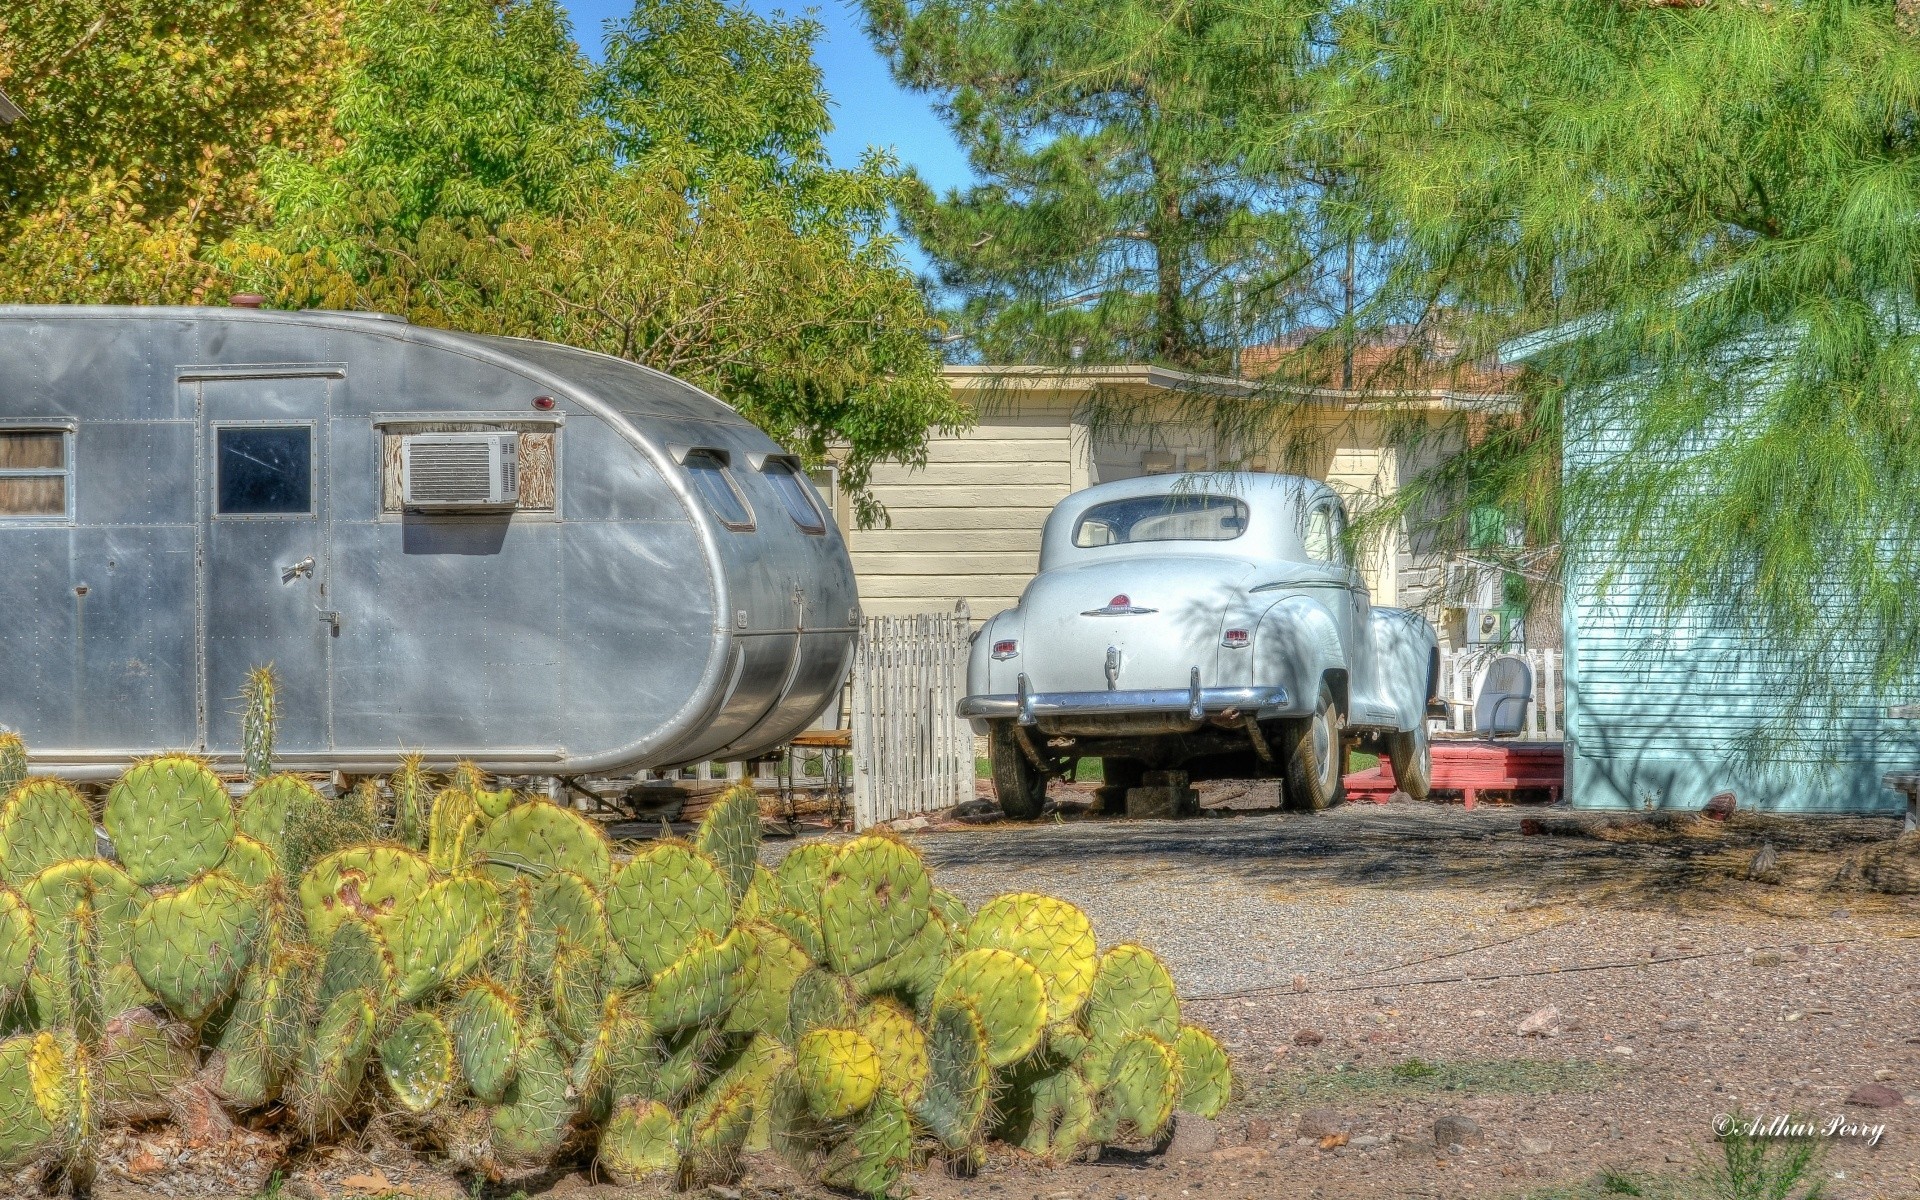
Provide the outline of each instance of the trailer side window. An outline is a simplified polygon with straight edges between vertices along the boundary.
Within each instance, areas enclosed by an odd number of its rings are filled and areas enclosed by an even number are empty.
[[[312,427],[300,426],[233,426],[217,428],[217,512],[226,515],[305,515],[312,512]]]
[[[68,508],[68,438],[65,432],[54,430],[0,430],[0,517],[64,517]]]
[[[684,465],[694,485],[716,517],[729,528],[738,531],[754,529],[753,514],[732,479],[725,462],[717,453],[707,450],[692,450],[685,456]]]
[[[796,525],[807,533],[822,534],[826,531],[825,521],[808,486],[800,477],[792,463],[783,459],[771,458],[766,461],[763,470]]]

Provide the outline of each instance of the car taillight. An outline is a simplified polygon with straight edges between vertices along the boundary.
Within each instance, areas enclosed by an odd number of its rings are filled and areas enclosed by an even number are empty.
[[[994,642],[991,648],[991,657],[996,660],[1005,660],[1018,656],[1017,641],[1013,640],[1003,640]]]
[[[1222,641],[1222,645],[1227,648],[1246,648],[1250,643],[1250,634],[1248,630],[1233,629],[1225,632]]]

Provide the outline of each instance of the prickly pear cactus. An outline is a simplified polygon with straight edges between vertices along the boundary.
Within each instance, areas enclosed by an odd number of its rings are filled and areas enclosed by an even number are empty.
[[[1194,1025],[1183,1025],[1173,1044],[1179,1063],[1180,1092],[1177,1103],[1177,1109],[1210,1118],[1217,1115],[1231,1097],[1231,1070],[1229,1057],[1216,1039],[1206,1030]]]
[[[122,1013],[106,1024],[98,1058],[101,1109],[107,1116],[150,1116],[169,1111],[164,1099],[173,1088],[192,1077],[198,1068],[197,1037],[191,1027],[164,1020],[146,1008],[135,1008]]]
[[[631,1096],[618,1105],[605,1125],[598,1144],[598,1165],[615,1183],[629,1186],[653,1179],[668,1180],[676,1173],[680,1161],[679,1120],[671,1110],[657,1101]],[[0,1043],[0,1055],[4,1055],[4,1045]]]
[[[543,1165],[565,1140],[573,1111],[573,1100],[569,1094],[570,1072],[567,1059],[552,1038],[542,1034],[531,1038],[519,1054],[517,1071],[491,1115],[490,1146],[495,1157],[505,1165]]]
[[[262,919],[262,909],[252,889],[220,871],[212,871],[180,889],[151,900],[132,924],[132,963],[146,985],[177,1018],[199,1027],[235,991],[249,962]]]
[[[1110,949],[1101,959],[1081,1020],[1089,1038],[1078,1064],[1090,1084],[1099,1089],[1107,1082],[1109,1062],[1123,1039],[1134,1033],[1148,1033],[1167,1043],[1179,1033],[1178,995],[1173,980],[1162,962],[1147,948],[1125,942]]]
[[[648,979],[666,969],[703,935],[716,942],[724,938],[733,918],[733,905],[725,877],[711,858],[683,842],[663,841],[636,856],[612,878],[605,897],[609,928],[624,957]]]
[[[1020,1143],[1022,1148],[1033,1154],[1059,1161],[1069,1160],[1088,1144],[1096,1122],[1095,1098],[1092,1090],[1078,1073],[1069,1067],[1040,1076],[1028,1085],[1025,1103],[1028,1111],[1025,1133]]]
[[[236,826],[231,802],[222,783],[199,759],[174,755],[148,759],[131,767],[109,790],[102,819],[118,858],[134,881],[144,886],[178,885],[220,864]]]
[[[557,870],[572,871],[597,887],[604,885],[611,870],[611,850],[606,837],[598,825],[569,810],[543,800],[532,800],[506,810],[488,825],[474,844],[473,859],[483,874],[502,887],[523,873],[538,881]]]
[[[715,862],[727,878],[731,896],[736,904],[742,903],[753,884],[761,839],[761,822],[758,795],[750,785],[740,784],[728,790],[711,808],[699,826],[694,845]]]
[[[26,902],[13,890],[0,886],[0,1012],[10,1008],[27,983],[33,965],[36,948],[35,922]]]
[[[502,903],[494,889],[475,874],[463,874],[432,884],[410,901],[389,926],[400,1002],[413,1003],[458,979],[483,961],[492,947],[502,919]]]
[[[121,867],[101,859],[83,859],[51,866],[26,883],[20,894],[32,917],[37,946],[29,979],[29,995],[36,1024],[42,1028],[75,1025],[73,960],[67,950],[75,938],[75,914],[83,908],[90,914],[93,954],[101,966],[94,1003],[102,1020],[154,1000],[131,965],[132,927],[148,899]]]
[[[664,1033],[713,1021],[722,1015],[733,998],[735,981],[747,958],[748,938],[735,930],[717,943],[710,935],[700,935],[681,956],[654,977],[649,1006],[649,1019],[657,1031]]]
[[[989,947],[1012,951],[1039,972],[1047,994],[1047,1022],[1055,1025],[1072,1019],[1087,1000],[1099,963],[1092,923],[1076,905],[1034,892],[999,896],[983,906],[968,924],[965,941],[966,949]]]
[[[988,1061],[995,1067],[1004,1067],[1027,1056],[1038,1046],[1046,1027],[1047,999],[1040,973],[1018,956],[1007,950],[987,948],[971,950],[953,960],[934,992],[934,1006],[953,1000],[964,1000],[979,1016],[988,1035]]]
[[[412,1012],[378,1042],[376,1049],[383,1076],[394,1096],[407,1111],[418,1114],[433,1109],[450,1095],[456,1076],[451,1038],[444,1024],[432,1012]]]
[[[863,971],[903,951],[929,918],[930,880],[917,852],[896,838],[868,834],[848,842],[835,857],[820,902],[821,924],[828,962],[836,970],[849,975]]]
[[[902,992],[918,997],[928,996],[939,981],[956,950],[943,917],[936,912],[931,914],[921,928],[898,953],[853,976],[856,987],[864,996],[886,991]]]
[[[1180,1092],[1179,1059],[1172,1047],[1151,1033],[1132,1033],[1123,1038],[1110,1061],[1107,1081],[1100,1091],[1102,1113],[1093,1133],[1097,1140],[1105,1142],[1133,1139],[1150,1140],[1157,1136],[1171,1117]]]
[[[324,1009],[339,995],[352,991],[365,993],[383,1014],[395,1003],[395,967],[385,939],[371,923],[351,915],[340,922],[322,954],[314,1001],[316,1007]]]
[[[49,1047],[53,1044],[53,1035],[28,1033],[0,1040],[0,1166],[12,1168],[30,1162],[48,1151],[55,1137],[54,1126],[40,1099],[50,1082],[44,1078],[49,1072],[42,1064],[50,1055],[40,1044],[43,1038]]]
[[[235,1003],[214,1044],[218,1061],[216,1089],[227,1102],[242,1108],[261,1105],[275,1099],[297,1060],[307,1034],[307,996],[312,975],[311,951],[303,946],[272,947],[258,956],[242,980]]]
[[[424,858],[399,846],[369,845],[341,849],[315,862],[299,882],[299,894],[310,940],[323,947],[341,922],[351,915],[369,921],[384,934],[393,932],[422,893],[432,885],[433,872]]]
[[[773,872],[784,897],[783,908],[818,919],[821,895],[825,889],[839,847],[818,841],[803,844],[792,849]]]
[[[905,1105],[896,1097],[882,1092],[874,1101],[848,1139],[835,1146],[822,1167],[821,1180],[828,1186],[875,1198],[888,1196],[911,1161],[913,1144],[912,1124]]]
[[[400,767],[388,781],[393,803],[393,836],[400,844],[417,851],[426,850],[429,819],[432,800],[430,779],[424,767],[424,756],[414,752],[403,757]]]
[[[795,1045],[795,1076],[814,1115],[824,1120],[841,1120],[865,1108],[872,1101],[882,1081],[882,1062],[872,1043],[856,1029],[819,1028],[802,1036]]]
[[[796,982],[814,965],[803,950],[778,927],[763,923],[740,925],[732,936],[742,937],[747,949],[731,1006],[726,1013],[725,1028],[730,1032],[766,1034],[783,1037],[789,1028],[791,1000]]]
[[[473,1093],[486,1103],[500,1103],[517,1071],[526,1040],[515,998],[497,983],[484,979],[471,982],[452,1008],[448,1023],[457,1059]]]
[[[243,833],[236,833],[219,868],[220,872],[233,878],[246,887],[260,888],[277,875],[277,866],[271,852],[259,841]]]
[[[895,1001],[883,998],[868,1005],[859,1016],[858,1029],[873,1046],[880,1061],[882,1088],[910,1106],[918,1103],[924,1094],[929,1068],[926,1038],[910,1011]]]
[[[28,757],[26,745],[18,735],[9,731],[0,731],[0,798],[26,780],[28,773]]]
[[[287,866],[285,839],[289,821],[316,810],[325,802],[303,777],[280,773],[257,783],[242,802],[236,818],[236,829],[265,847],[277,865],[283,868]]]
[[[992,1069],[988,1059],[988,1035],[977,1012],[963,999],[935,1005],[927,1026],[928,1077],[915,1113],[948,1153],[970,1166],[977,1160],[984,1137],[991,1092]]]
[[[786,1040],[791,1044],[811,1029],[834,1026],[845,1027],[852,1025],[858,1012],[860,996],[850,980],[822,969],[809,969],[796,980],[789,998],[789,1020]]]
[[[54,779],[40,779],[20,785],[0,803],[0,882],[16,888],[46,868],[62,861],[94,857],[97,848],[93,823],[81,798],[66,784]]]
[[[269,664],[250,670],[242,686],[242,740],[244,764],[248,777],[256,781],[264,780],[271,774],[277,725],[277,688],[273,665]]]
[[[373,998],[363,990],[353,990],[338,995],[326,1006],[298,1061],[287,1092],[292,1106],[309,1138],[323,1136],[338,1128],[348,1113],[360,1088],[373,1039],[377,1013]]]
[[[467,865],[474,843],[488,820],[470,792],[457,788],[450,788],[440,792],[434,799],[429,818],[427,856],[432,867],[439,872],[450,873],[459,870]]]
[[[553,961],[568,947],[598,959],[607,952],[609,938],[605,906],[597,889],[581,876],[568,870],[556,870],[533,888],[529,951],[531,956],[530,967],[536,975],[543,975],[552,969]]]

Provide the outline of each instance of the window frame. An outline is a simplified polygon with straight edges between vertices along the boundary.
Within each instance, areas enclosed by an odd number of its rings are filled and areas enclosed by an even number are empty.
[[[1243,498],[1219,492],[1175,493],[1152,493],[1123,497],[1091,505],[1076,516],[1069,540],[1075,550],[1098,550],[1116,547],[1188,542],[1211,544],[1223,544],[1239,540],[1246,536],[1253,524],[1252,506]],[[1229,537],[1162,537],[1135,539],[1130,536],[1122,540],[1099,543],[1082,542],[1081,537],[1098,512],[1144,501],[1166,501],[1186,496],[1199,499],[1206,506],[1195,511],[1205,511],[1220,501],[1234,507],[1243,526]],[[1128,527],[1128,532],[1146,516],[1172,516],[1172,511],[1135,517]]]
[[[766,478],[797,528],[810,536],[825,536],[831,518],[822,509],[808,474],[798,460],[790,456],[770,455],[760,464],[760,473]],[[776,468],[784,472],[798,490],[798,495],[813,515],[813,525],[802,521],[773,477]]]
[[[215,521],[296,521],[317,519],[320,513],[319,421],[312,419],[246,419],[209,421],[211,461],[208,477],[208,515]],[[254,513],[229,513],[221,511],[221,433],[229,429],[304,429],[308,436],[308,506],[306,512]]]
[[[61,466],[57,468],[0,468],[0,478],[59,478],[63,480],[63,509],[57,513],[0,513],[0,522],[9,523],[17,522],[40,525],[73,523],[76,510],[75,461],[77,428],[72,421],[0,421],[0,434],[58,434],[61,441]]]
[[[680,466],[686,473],[690,489],[699,496],[703,505],[718,523],[732,532],[754,532],[757,528],[757,518],[754,508],[732,473],[731,454],[725,450],[712,447],[691,447],[680,458]],[[745,523],[734,522],[718,510],[701,486],[690,461],[697,457],[711,458],[719,467],[718,474],[745,513]]]

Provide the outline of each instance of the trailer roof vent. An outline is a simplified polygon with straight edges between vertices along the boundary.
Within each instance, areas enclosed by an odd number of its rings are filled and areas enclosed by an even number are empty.
[[[414,434],[402,438],[403,497],[406,507],[428,510],[461,510],[513,508],[518,501],[518,433]]]

